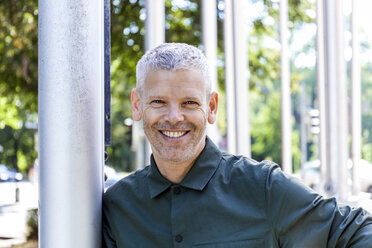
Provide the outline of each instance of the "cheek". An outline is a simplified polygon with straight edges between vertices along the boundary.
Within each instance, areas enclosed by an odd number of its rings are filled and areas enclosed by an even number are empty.
[[[201,120],[206,121],[208,116],[207,115],[207,109],[206,109],[202,107],[195,109],[191,111],[190,110],[189,116],[194,119],[196,120],[196,119],[200,121]]]
[[[145,107],[142,111],[143,120],[147,122],[153,122],[157,121],[163,117],[166,111],[163,109],[159,109],[153,108],[149,106],[147,107]]]

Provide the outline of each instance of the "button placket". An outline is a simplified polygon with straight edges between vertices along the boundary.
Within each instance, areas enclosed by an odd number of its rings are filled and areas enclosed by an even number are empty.
[[[185,243],[184,236],[184,213],[183,213],[185,205],[184,200],[181,194],[183,191],[182,192],[182,187],[178,185],[173,185],[171,188],[171,225],[173,237],[173,247],[175,248],[180,247],[184,247]]]
[[[181,235],[177,235],[175,236],[175,240],[177,243],[181,243],[183,240],[183,236]]]
[[[173,189],[173,193],[176,195],[179,195],[181,192],[181,188],[179,186],[175,186]]]

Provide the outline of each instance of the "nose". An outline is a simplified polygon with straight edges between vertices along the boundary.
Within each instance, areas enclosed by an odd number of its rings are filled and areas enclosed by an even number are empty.
[[[170,105],[168,111],[168,112],[165,117],[166,120],[173,124],[184,120],[184,116],[178,105]]]

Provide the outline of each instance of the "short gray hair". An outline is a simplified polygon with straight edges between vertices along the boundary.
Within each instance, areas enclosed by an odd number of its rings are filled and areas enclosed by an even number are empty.
[[[211,85],[208,64],[206,58],[202,52],[197,48],[193,46],[183,43],[163,43],[155,48],[146,52],[137,64],[136,73],[136,79],[137,89],[142,93],[143,88],[148,72],[152,71],[161,70],[175,71],[180,69],[193,70],[199,70],[203,73],[205,89],[208,95],[211,90]]]

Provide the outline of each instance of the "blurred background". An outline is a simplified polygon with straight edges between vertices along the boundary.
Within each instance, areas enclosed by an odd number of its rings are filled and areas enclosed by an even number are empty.
[[[37,240],[38,172],[39,168],[38,159],[38,2],[34,0],[3,1],[0,5],[0,198],[0,248],[23,243],[26,239]],[[244,56],[246,64],[246,86],[250,93],[243,99],[247,103],[237,102],[246,109],[249,117],[249,139],[247,151],[242,152],[230,149],[228,104],[237,97],[229,97],[226,54],[228,47],[226,43],[229,30],[226,24],[226,7],[229,1],[219,0],[213,2],[216,8],[216,57],[215,61],[216,77],[216,88],[220,95],[218,122],[212,136],[222,150],[241,153],[260,161],[264,159],[283,164],[282,132],[283,128],[281,102],[283,83],[281,40],[280,0],[247,0],[242,11],[242,33],[246,33]],[[327,172],[322,176],[321,152],[327,153],[326,149],[321,151],[321,129],[319,95],[319,41],[316,0],[288,0],[288,56],[290,96],[290,133],[286,138],[290,140],[290,172],[300,177],[311,187],[331,195],[337,194],[337,189],[327,188]],[[111,104],[112,144],[106,147],[108,155],[105,171],[109,179],[106,185],[145,165],[148,152],[140,147],[146,147],[141,130],[131,119],[130,96],[131,89],[135,87],[135,65],[146,49],[145,28],[147,14],[145,0],[112,0],[111,5]],[[353,177],[352,131],[353,123],[351,118],[353,81],[352,65],[353,57],[352,0],[344,0],[342,8],[343,26],[341,30],[345,65],[346,107],[347,147],[346,180],[340,183],[348,185],[348,201],[369,204],[368,193],[372,193],[372,34],[369,11],[372,7],[372,2],[368,0],[358,0],[359,25],[357,30],[359,49],[358,58],[360,77],[360,166],[358,179]],[[164,0],[164,42],[183,42],[197,46],[205,52],[207,48],[203,34],[208,27],[203,27],[202,1],[184,0]],[[358,193],[353,190],[354,180],[358,180]],[[327,36],[325,32],[322,38],[327,46]],[[36,247],[35,243],[29,243],[30,247]],[[237,109],[237,115],[243,114]]]

